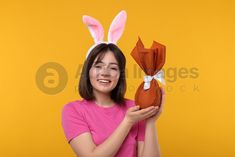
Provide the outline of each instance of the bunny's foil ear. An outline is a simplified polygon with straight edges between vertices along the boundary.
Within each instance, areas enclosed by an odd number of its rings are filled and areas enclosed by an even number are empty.
[[[93,38],[95,43],[99,43],[99,42],[103,41],[104,33],[103,27],[102,26],[100,22],[94,18],[86,15],[84,15],[83,18],[82,17],[84,23],[85,23],[89,30]]]
[[[113,20],[110,26],[108,34],[108,42],[115,43],[115,45],[117,41],[118,41],[122,34],[124,30],[125,25],[127,16],[126,11],[122,10],[123,11],[119,12]]]

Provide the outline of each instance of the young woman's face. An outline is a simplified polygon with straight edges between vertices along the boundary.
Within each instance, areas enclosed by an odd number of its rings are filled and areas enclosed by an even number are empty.
[[[103,58],[100,62],[96,62],[97,60],[97,58],[95,59],[93,64],[89,72],[89,76],[91,84],[93,88],[93,92],[96,92],[109,93],[115,88],[118,82],[120,75],[120,70],[118,66],[118,63],[114,56],[114,54],[110,51],[109,51],[105,53]]]

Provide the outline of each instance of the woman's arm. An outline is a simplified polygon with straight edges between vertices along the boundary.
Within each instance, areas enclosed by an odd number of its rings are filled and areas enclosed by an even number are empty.
[[[143,156],[140,157],[161,157],[160,148],[158,141],[157,132],[157,128],[156,130],[155,123],[156,121],[159,117],[162,112],[165,101],[165,93],[164,89],[161,88],[162,94],[162,101],[160,107],[156,106],[157,110],[155,115],[151,117],[146,120],[145,137],[143,152]],[[142,153],[141,151],[140,153]]]
[[[132,125],[123,120],[117,128],[104,142],[97,146],[93,143],[90,133],[85,133],[84,136],[82,135],[77,138],[74,139],[70,142],[71,146],[76,154],[80,157],[112,157],[116,154],[127,135],[132,126]]]
[[[143,153],[143,157],[161,157],[160,148],[158,141],[157,132],[156,128],[154,123],[148,123],[147,121],[146,125],[146,129],[144,145]]]
[[[75,138],[70,142],[72,148],[78,157],[112,157],[116,154],[129,132],[134,123],[152,116],[155,112],[152,107],[141,110],[138,109],[140,108],[135,107],[131,107],[127,112],[126,116],[117,128],[104,142],[97,146],[93,143],[90,133],[86,133],[82,134]]]

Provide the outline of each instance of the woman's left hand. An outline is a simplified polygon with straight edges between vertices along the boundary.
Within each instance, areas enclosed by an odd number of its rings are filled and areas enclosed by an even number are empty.
[[[156,114],[154,116],[150,117],[147,119],[146,120],[147,123],[155,123],[155,122],[159,117],[163,109],[163,108],[165,101],[165,90],[162,88],[160,88],[162,93],[162,99],[160,107],[156,110]],[[158,107],[157,105],[156,107]]]

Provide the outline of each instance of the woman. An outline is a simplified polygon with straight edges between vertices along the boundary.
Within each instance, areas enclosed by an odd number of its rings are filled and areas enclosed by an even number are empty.
[[[83,16],[83,21],[87,26],[91,34],[94,39],[95,43],[88,51],[80,79],[79,86],[79,90],[80,96],[84,99],[71,102],[65,105],[62,112],[62,124],[66,138],[76,155],[80,157],[160,157],[160,151],[156,132],[155,123],[159,116],[162,110],[162,104],[160,108],[155,107],[151,107],[144,109],[140,109],[139,106],[136,106],[134,101],[125,98],[126,86],[125,70],[126,60],[122,52],[118,47],[116,43],[123,33],[126,19],[126,11],[121,11],[114,19],[110,26],[108,34],[108,42],[104,42],[103,39],[104,34],[103,28],[99,21],[92,17],[88,16]]]
[[[156,132],[155,123],[159,116],[162,110],[162,104],[160,108],[154,107],[150,107],[145,109],[141,109],[135,105],[134,101],[123,98],[126,90],[125,69],[126,60],[120,49],[115,44],[109,43],[110,44],[103,43],[96,46],[91,52],[84,64],[79,84],[79,92],[83,100],[74,101],[69,103],[64,106],[62,114],[62,123],[68,142],[77,156],[82,157],[138,157],[160,157],[160,151]]]

